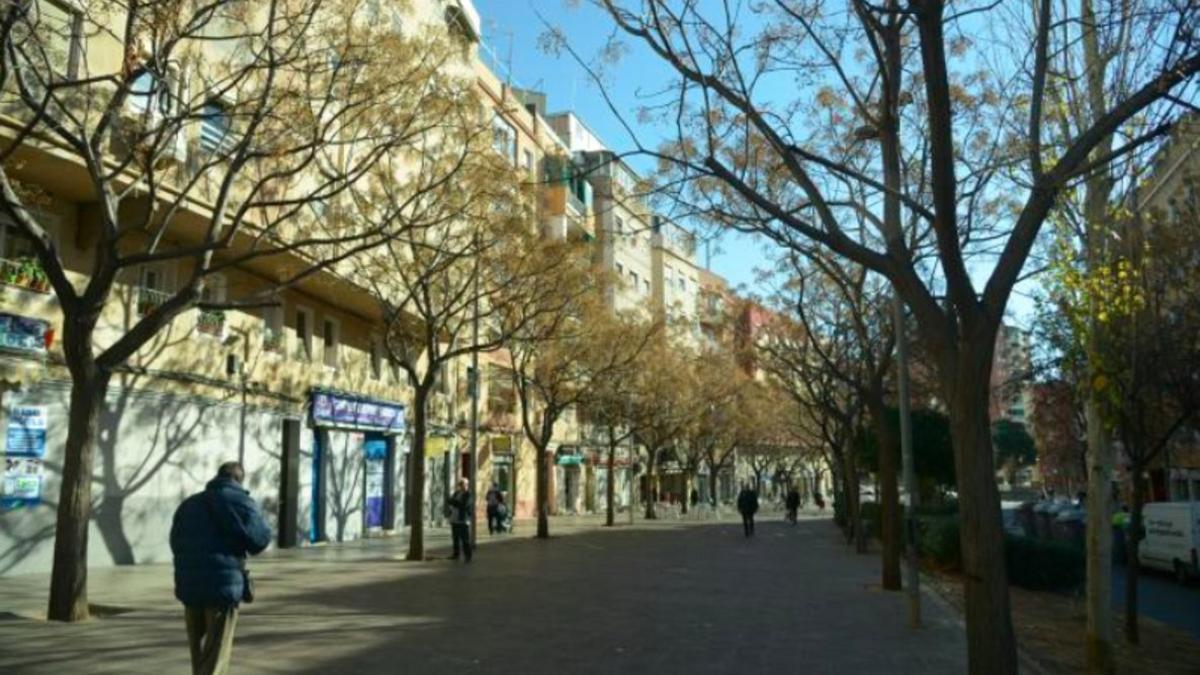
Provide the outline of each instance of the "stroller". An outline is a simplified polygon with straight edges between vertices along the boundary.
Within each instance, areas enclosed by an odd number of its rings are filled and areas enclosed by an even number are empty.
[[[511,532],[512,524],[507,504],[503,501],[501,501],[496,505],[497,533],[502,533]]]

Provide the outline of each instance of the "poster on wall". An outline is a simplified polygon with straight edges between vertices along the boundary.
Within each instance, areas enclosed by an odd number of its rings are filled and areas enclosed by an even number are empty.
[[[367,528],[379,528],[384,526],[385,488],[385,473],[387,448],[385,440],[379,439],[370,439],[363,444],[365,465],[365,512]]]
[[[3,477],[3,488],[0,492],[0,508],[8,509],[36,505],[40,502],[43,482],[43,462],[40,458],[17,457],[5,457],[5,471]]]
[[[8,457],[44,457],[46,444],[47,420],[47,406],[13,406],[8,409],[5,451]]]

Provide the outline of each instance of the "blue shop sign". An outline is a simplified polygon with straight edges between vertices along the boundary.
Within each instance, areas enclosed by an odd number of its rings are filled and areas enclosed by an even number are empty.
[[[336,394],[329,392],[313,391],[311,402],[311,416],[315,425],[399,433],[405,429],[405,407],[401,404],[370,399]]]
[[[0,313],[0,347],[41,354],[46,352],[46,335],[49,329],[49,323],[42,320],[5,313]]]

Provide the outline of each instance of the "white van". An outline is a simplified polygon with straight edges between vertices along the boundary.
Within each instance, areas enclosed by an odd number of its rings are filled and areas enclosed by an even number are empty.
[[[1140,562],[1143,567],[1172,572],[1181,583],[1200,576],[1200,561],[1197,554],[1200,549],[1200,501],[1185,502],[1158,502],[1146,504],[1143,509],[1143,518],[1145,526],[1145,537],[1140,546]]]

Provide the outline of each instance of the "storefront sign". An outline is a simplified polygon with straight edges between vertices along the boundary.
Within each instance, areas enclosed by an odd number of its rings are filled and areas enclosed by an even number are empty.
[[[20,351],[44,354],[46,350],[46,336],[49,329],[49,323],[42,320],[5,313],[0,313],[0,346]]]
[[[5,458],[5,471],[3,477],[3,488],[0,492],[0,508],[14,508],[24,506],[33,506],[40,502],[43,480],[43,462],[40,458],[17,457],[10,456]]]
[[[47,424],[47,406],[14,406],[8,409],[8,416],[5,451],[9,457],[43,457],[45,453]]]
[[[312,418],[315,425],[374,430],[397,433],[404,431],[405,421],[405,408],[401,404],[343,396],[325,392],[312,392]]]

